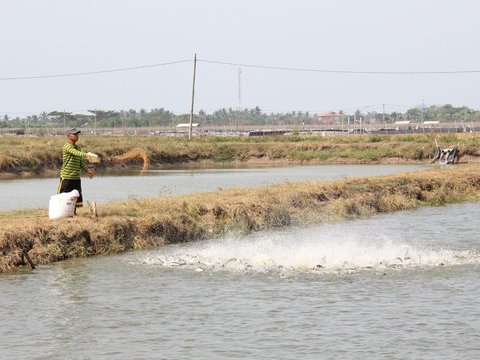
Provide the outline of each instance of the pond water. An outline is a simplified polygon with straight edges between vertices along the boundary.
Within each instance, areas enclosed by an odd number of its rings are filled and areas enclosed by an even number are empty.
[[[323,180],[388,174],[423,169],[427,167],[416,165],[318,165],[316,166],[288,166],[252,168],[208,168],[188,169],[154,170],[145,172],[135,171],[127,171],[104,175],[100,173],[93,179],[83,178],[82,183],[84,202],[90,200],[99,203],[120,199],[154,197],[164,195],[175,195],[209,191],[213,191],[235,187],[248,187],[280,183],[288,181],[293,182]],[[28,208],[47,208],[50,197],[56,193],[59,181],[57,178],[35,178],[23,179],[0,180],[0,211]]]
[[[468,203],[397,213],[373,218],[242,236],[228,236],[219,239],[165,247],[143,252],[130,252],[115,256],[80,259],[39,267],[35,271],[0,276],[0,359],[339,359],[480,359],[480,203]]]

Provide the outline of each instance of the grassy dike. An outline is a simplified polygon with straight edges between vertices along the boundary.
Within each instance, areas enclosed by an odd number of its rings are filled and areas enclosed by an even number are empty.
[[[280,227],[332,222],[427,206],[438,206],[450,203],[480,200],[480,163],[454,166],[440,166],[427,170],[393,175],[319,182],[290,183],[246,189],[221,190],[216,192],[123,201],[98,206],[98,218],[93,218],[87,208],[82,209],[76,218],[53,220],[48,219],[46,209],[6,212],[0,213],[0,272],[9,272],[28,267],[30,261],[35,265],[51,263],[71,258],[113,254],[129,250],[144,249],[171,244],[216,237],[230,233],[247,234],[251,232]]]
[[[191,141],[184,137],[173,138],[154,136],[145,137],[131,136],[97,136],[81,135],[78,143],[82,148],[99,154],[103,162],[96,167],[100,170],[114,168],[120,166],[116,158],[135,148],[141,148],[148,155],[150,168],[160,168],[171,165],[228,162],[247,162],[316,163],[366,163],[370,164],[403,163],[427,163],[435,152],[435,138],[443,149],[459,143],[463,159],[477,162],[480,158],[480,137],[475,133],[455,134],[357,135],[339,136],[299,135],[268,137],[194,137]],[[66,140],[65,136],[14,137],[3,136],[0,140],[0,176],[27,174],[58,174],[61,166],[62,147]],[[121,165],[142,169],[142,159],[137,159]]]

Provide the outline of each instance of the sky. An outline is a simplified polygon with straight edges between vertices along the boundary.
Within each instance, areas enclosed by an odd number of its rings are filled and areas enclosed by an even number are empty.
[[[413,107],[450,104],[480,109],[480,99],[477,88],[480,83],[480,1],[473,0],[170,0],[0,0],[0,115],[21,116],[56,111],[84,113],[91,109],[116,110],[165,108],[177,114],[190,113],[193,83],[194,56],[197,56],[196,68],[194,113],[203,110],[209,113],[222,108],[259,108],[266,113],[300,111],[313,113],[342,110],[346,113],[376,111],[403,112]]]

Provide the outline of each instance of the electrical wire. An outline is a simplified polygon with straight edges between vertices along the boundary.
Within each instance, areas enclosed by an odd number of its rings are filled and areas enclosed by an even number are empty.
[[[187,62],[191,62],[193,60],[179,60],[170,62],[155,64],[137,66],[105,70],[86,72],[59,74],[44,75],[30,76],[6,77],[0,77],[0,81],[19,80],[46,79],[51,78],[71,77],[78,76],[93,75],[109,73],[129,71],[163,66],[170,65]]]
[[[453,74],[463,74],[480,73],[480,70],[467,70],[445,71],[366,71],[344,70],[315,69],[288,67],[269,66],[248,64],[237,63],[218,61],[202,59],[197,59],[198,62],[202,62],[214,64],[255,68],[263,69],[276,70],[296,71],[303,72],[333,73],[344,74],[354,74],[377,75],[418,75]]]
[[[460,70],[438,71],[368,71],[346,70],[318,69],[314,69],[294,67],[285,67],[261,65],[239,63],[202,59],[197,59],[197,62],[207,63],[221,65],[247,67],[260,69],[305,72],[323,73],[346,74],[381,75],[436,75],[473,74],[480,73],[480,70]],[[95,75],[108,73],[121,72],[158,67],[182,63],[188,62],[192,62],[191,58],[190,59],[181,60],[163,63],[135,66],[122,68],[101,70],[97,71],[42,75],[26,76],[0,77],[0,81],[24,80],[43,79],[69,77]]]

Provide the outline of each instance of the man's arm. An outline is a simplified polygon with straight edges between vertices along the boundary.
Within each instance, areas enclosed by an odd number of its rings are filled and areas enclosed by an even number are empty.
[[[93,178],[93,171],[86,163],[84,159],[85,158],[87,157],[88,153],[75,149],[75,147],[67,142],[64,147],[64,151],[67,153],[80,158],[80,168],[86,173],[89,178]]]
[[[83,158],[80,161],[80,166],[82,170],[86,172],[88,177],[91,178],[93,177],[93,170],[88,166]]]
[[[87,152],[85,152],[75,149],[74,146],[68,143],[64,145],[64,151],[72,155],[84,158],[87,156]]]

